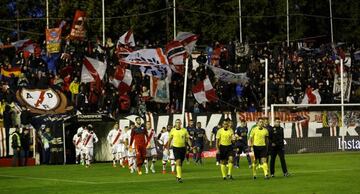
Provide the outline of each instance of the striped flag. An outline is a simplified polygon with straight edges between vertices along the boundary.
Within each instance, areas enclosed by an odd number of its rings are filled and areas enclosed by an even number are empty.
[[[198,103],[200,103],[200,104],[204,102],[216,101],[218,100],[218,96],[216,94],[215,90],[211,84],[210,80],[207,77],[205,80],[201,81],[192,88],[192,91],[194,96]]]
[[[1,127],[0,130],[0,157],[6,157],[6,152],[7,148],[6,141],[6,135],[5,128]]]
[[[125,45],[133,47],[135,47],[135,42],[133,32],[134,31],[130,30],[128,31],[120,37],[117,43],[117,47],[121,45]]]
[[[16,77],[19,77],[21,73],[21,68],[19,67],[13,67],[9,69],[1,68],[1,75],[6,76],[4,77],[8,77],[10,78],[12,74]]]
[[[186,50],[188,54],[191,54],[194,48],[199,37],[199,36],[194,34],[190,32],[179,32],[175,40],[179,41],[183,45]]]
[[[119,95],[121,95],[125,93],[131,89],[132,77],[131,71],[128,69],[123,68],[119,66],[117,66],[116,70],[113,76],[109,78],[110,80],[109,82],[115,86],[119,91]]]

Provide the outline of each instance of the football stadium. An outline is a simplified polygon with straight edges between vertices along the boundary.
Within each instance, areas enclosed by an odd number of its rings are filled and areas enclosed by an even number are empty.
[[[193,0],[112,0],[91,1],[41,0],[36,2],[27,0],[0,0],[0,193],[87,193],[307,193],[359,193],[360,163],[360,2],[333,0],[231,0],[215,1]]]

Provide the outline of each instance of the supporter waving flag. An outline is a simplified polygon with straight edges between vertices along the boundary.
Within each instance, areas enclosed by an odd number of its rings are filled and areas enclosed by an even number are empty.
[[[194,86],[193,85],[192,91],[194,96],[198,103],[209,102],[218,100],[218,96],[216,94],[215,90],[212,85],[208,77],[205,80],[201,81]]]

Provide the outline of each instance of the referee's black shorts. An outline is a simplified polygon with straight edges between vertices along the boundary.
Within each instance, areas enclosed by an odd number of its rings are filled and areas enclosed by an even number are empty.
[[[231,145],[226,146],[222,145],[221,144],[219,148],[220,154],[220,160],[229,160],[227,159],[231,156],[233,156],[233,146]]]
[[[255,157],[255,159],[266,158],[267,156],[267,147],[265,146],[253,146],[254,153]]]
[[[186,147],[173,147],[173,151],[175,159],[176,160],[180,159],[182,163],[184,161],[186,153]]]

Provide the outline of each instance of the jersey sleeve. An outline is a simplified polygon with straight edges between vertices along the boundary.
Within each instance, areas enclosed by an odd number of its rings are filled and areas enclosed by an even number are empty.
[[[222,131],[223,130],[219,129],[218,130],[216,134],[216,139],[220,139],[220,138]]]

